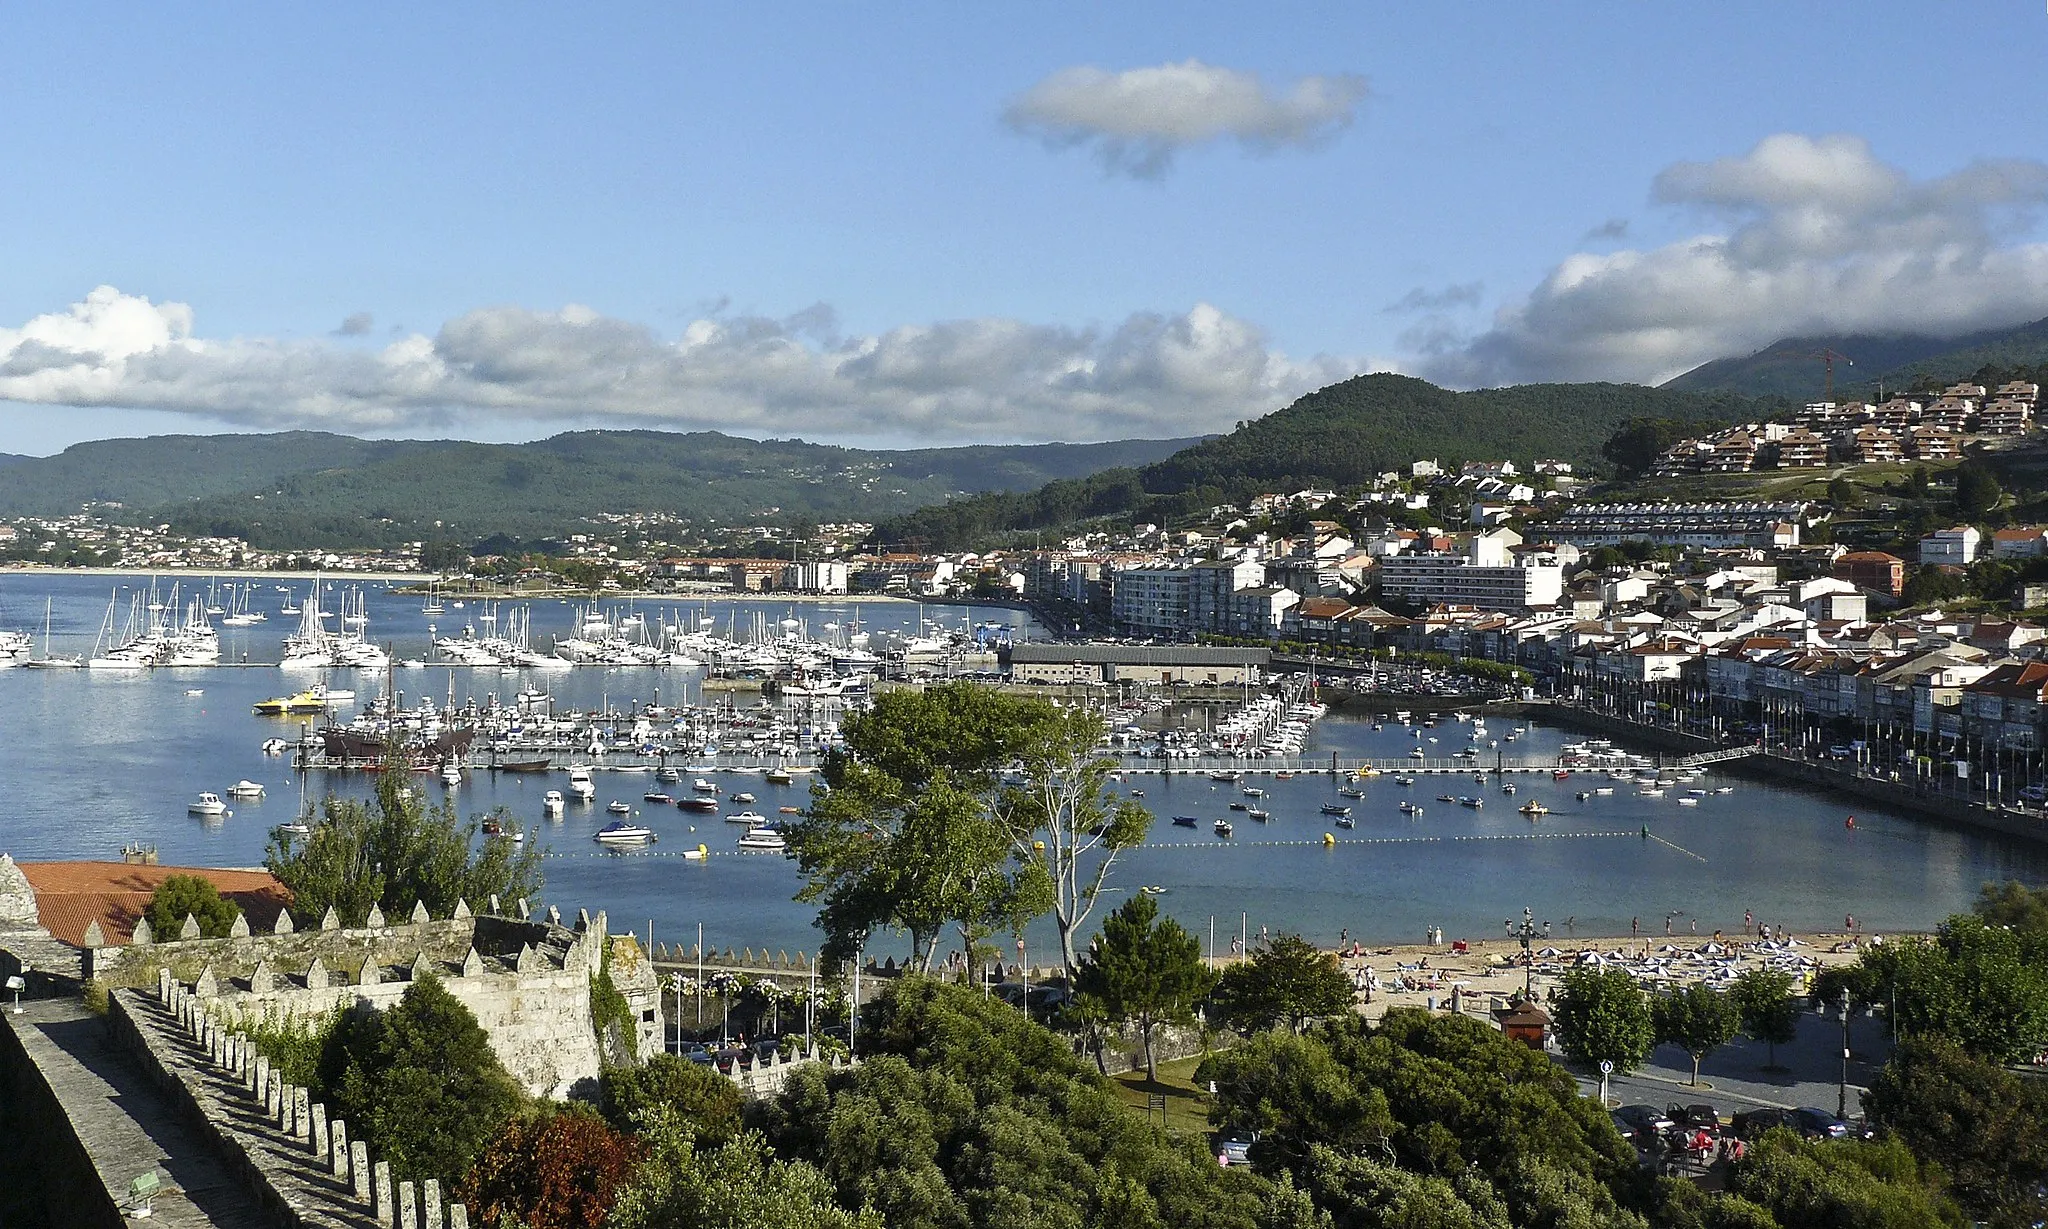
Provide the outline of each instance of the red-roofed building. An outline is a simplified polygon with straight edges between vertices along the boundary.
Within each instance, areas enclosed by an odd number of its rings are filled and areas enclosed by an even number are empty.
[[[104,943],[126,944],[160,884],[173,875],[193,875],[210,881],[243,912],[252,930],[269,931],[292,897],[284,884],[266,871],[179,867],[103,861],[19,863],[19,870],[33,893],[36,921],[52,938],[73,946],[84,946],[87,928],[97,920]]]
[[[1884,552],[1864,551],[1844,554],[1834,561],[1833,575],[1860,588],[1896,597],[1900,596],[1903,590],[1905,566],[1903,559]]]

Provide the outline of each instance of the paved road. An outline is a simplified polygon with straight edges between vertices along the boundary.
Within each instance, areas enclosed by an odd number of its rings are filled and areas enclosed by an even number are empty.
[[[1631,1074],[1609,1080],[1609,1096],[1626,1103],[1710,1102],[1724,1114],[1759,1106],[1795,1107],[1814,1106],[1833,1112],[1837,1105],[1840,1074],[1841,1026],[1839,1018],[1806,1014],[1801,1017],[1796,1041],[1776,1048],[1779,1071],[1764,1071],[1769,1057],[1767,1046],[1741,1037],[1711,1054],[1701,1068],[1702,1089],[1690,1087],[1690,1059],[1675,1046],[1660,1046],[1646,1066]],[[1850,1118],[1862,1115],[1860,1094],[1889,1055],[1890,1045],[1883,1020],[1857,1015],[1851,1019],[1848,1106]],[[1598,1077],[1575,1073],[1589,1094],[1597,1091]]]

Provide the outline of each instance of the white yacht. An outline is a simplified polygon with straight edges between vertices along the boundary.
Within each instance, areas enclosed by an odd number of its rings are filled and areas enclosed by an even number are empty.
[[[265,793],[265,787],[258,783],[245,779],[241,779],[227,791],[229,797],[240,799],[257,798],[263,797]]]
[[[787,843],[781,832],[769,827],[754,827],[740,837],[736,847],[742,852],[787,852]]]
[[[188,805],[188,813],[196,815],[212,817],[223,816],[229,812],[225,803],[219,795],[211,792],[202,792],[195,801]]]
[[[568,791],[573,794],[578,802],[590,802],[594,797],[596,790],[589,766],[577,765],[569,769]]]
[[[768,822],[765,816],[753,811],[744,811],[723,816],[726,823],[746,824],[751,828],[757,828],[764,825]]]
[[[622,820],[608,824],[594,835],[594,839],[603,844],[642,844],[651,841],[654,837],[652,830],[647,827]]]
[[[542,804],[544,815],[550,818],[558,818],[562,816],[565,810],[566,803],[562,792],[555,790],[549,790],[544,794]]]

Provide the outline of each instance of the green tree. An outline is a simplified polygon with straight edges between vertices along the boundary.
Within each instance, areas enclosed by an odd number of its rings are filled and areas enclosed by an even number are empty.
[[[1315,1148],[1301,1176],[1304,1188],[1336,1229],[1400,1226],[1404,1229],[1512,1229],[1508,1208],[1486,1178],[1469,1172],[1450,1177],[1419,1174],[1370,1156],[1347,1155],[1340,1150],[1320,1145]]]
[[[388,754],[375,786],[374,805],[330,795],[323,804],[323,817],[308,836],[296,840],[274,831],[266,852],[265,866],[292,891],[296,910],[316,919],[331,905],[345,925],[362,925],[374,904],[388,915],[403,915],[421,901],[435,917],[450,917],[458,899],[479,905],[494,894],[505,900],[536,896],[543,884],[538,841],[523,849],[513,841],[481,837],[481,816],[460,820],[452,801],[430,808],[414,785],[409,761],[396,748]]]
[[[1219,1019],[1246,1032],[1285,1025],[1297,1032],[1308,1019],[1351,1011],[1355,990],[1334,954],[1319,949],[1297,935],[1281,934],[1245,961],[1227,967],[1220,978],[1214,998]]]
[[[1621,1073],[1637,1067],[1651,1050],[1655,1037],[1649,1006],[1630,973],[1617,968],[1575,969],[1562,976],[1559,996],[1551,1012],[1554,1031],[1567,1058],[1586,1065],[1608,1060]]]
[[[499,1061],[475,1016],[430,973],[410,985],[399,1004],[386,1012],[362,1011],[343,1018],[321,1063],[321,1083],[336,1114],[350,1122],[377,1153],[403,1178],[455,1180],[465,1174],[492,1134],[524,1104],[523,1093]]]
[[[1084,709],[1046,710],[1022,730],[1017,749],[1024,783],[1004,791],[999,811],[1014,857],[1031,872],[1026,877],[1034,913],[1051,911],[1061,947],[1063,969],[1071,982],[1079,967],[1075,937],[1094,910],[1105,882],[1121,853],[1143,842],[1153,818],[1145,808],[1109,787],[1117,762],[1096,752],[1106,730],[1101,717]]]
[[[1200,941],[1173,919],[1159,919],[1155,898],[1140,894],[1109,915],[1081,965],[1074,984],[1078,993],[1100,1005],[1109,1019],[1134,1022],[1139,1031],[1149,1080],[1158,1080],[1154,1041],[1159,1025],[1193,1020],[1193,1005],[1214,987],[1217,975],[1202,959]]]
[[[1801,1007],[1792,994],[1793,981],[1789,974],[1765,968],[1753,968],[1739,975],[1728,992],[1738,1009],[1742,1033],[1767,1044],[1767,1069],[1776,1069],[1775,1046],[1795,1040]]]
[[[2000,884],[1987,883],[1982,887],[1973,911],[1989,925],[2010,929],[2026,940],[2048,940],[2048,886],[2031,890],[2016,879]]]
[[[1924,1229],[1931,1226],[1963,1226],[1966,1222],[1960,1209],[1945,1191],[1939,1170],[1921,1164],[1899,1141],[1804,1141],[1788,1130],[1768,1132],[1729,1173],[1729,1191],[1768,1210],[1784,1226],[1840,1226],[1846,1229]]]
[[[2048,1043],[2048,937],[1991,924],[1973,913],[1947,918],[1934,939],[1904,939],[1867,951],[1859,961],[1853,979],[1857,995],[1867,1002],[1882,1002],[1895,1011],[1893,1026],[1900,1035],[1946,1037],[1976,1056],[2004,1062],[2026,1061]]]
[[[1700,434],[1705,425],[1666,418],[1637,417],[1623,423],[1601,444],[1600,453],[1614,468],[1616,477],[1623,481],[1632,481],[1645,475],[1653,468],[1659,455],[1681,441]]]
[[[1315,1147],[1327,1146],[1349,1154],[1383,1149],[1397,1128],[1383,1090],[1362,1086],[1321,1039],[1270,1029],[1204,1059],[1194,1075],[1198,1086],[1216,1085],[1217,1094],[1210,1106],[1211,1122],[1224,1131],[1259,1137],[1252,1151],[1252,1161],[1264,1171],[1298,1169]]]
[[[1958,510],[1966,517],[1977,518],[1997,507],[2002,500],[2004,492],[1995,474],[1988,465],[1977,461],[1967,461],[1956,470],[1956,502]]]
[[[214,883],[200,876],[184,874],[174,874],[166,878],[153,893],[145,914],[153,934],[160,940],[176,939],[188,914],[197,921],[201,936],[207,938],[225,938],[240,912],[234,903],[222,897]]]
[[[737,1136],[741,1126],[742,1097],[737,1083],[711,1068],[674,1055],[660,1054],[639,1065],[606,1067],[600,1078],[601,1107],[605,1117],[619,1130],[636,1130],[644,1117],[659,1107],[672,1111],[690,1130],[695,1141],[705,1147],[715,1147]]]
[[[1692,1085],[1698,1086],[1700,1065],[1706,1055],[1730,1041],[1739,1031],[1741,1020],[1739,1008],[1731,997],[1703,983],[1694,984],[1655,996],[1651,1002],[1651,1015],[1657,1041],[1679,1045],[1692,1060]]]
[[[642,1129],[649,1155],[614,1204],[607,1224],[613,1229],[883,1229],[883,1222],[871,1208],[852,1214],[837,1205],[830,1182],[815,1168],[805,1162],[777,1159],[760,1134],[748,1132],[716,1148],[699,1151],[688,1125],[673,1110],[657,1106]]]
[[[2048,1086],[1969,1054],[1952,1042],[1942,1038],[1912,1038],[1896,1049],[1863,1100],[1871,1122],[1887,1135],[1903,1141],[1917,1157],[1937,1165],[1949,1176],[1956,1197],[1973,1216],[1999,1229],[2038,1225],[2048,1218]]]
[[[479,1226],[517,1224],[526,1229],[600,1229],[630,1175],[634,1173],[644,1151],[638,1140],[612,1129],[589,1108],[574,1103],[507,1121],[485,1144],[473,1166],[451,1192]]]
[[[945,926],[956,924],[970,946],[999,924],[1019,925],[1044,906],[1044,884],[1012,863],[1010,842],[995,818],[998,769],[1012,761],[1030,726],[1054,715],[1050,704],[1007,695],[974,684],[956,683],[915,692],[890,692],[845,723],[846,753],[830,756],[808,814],[787,835],[806,882],[796,899],[823,904],[816,924],[825,932],[824,957],[851,958],[875,929],[896,928],[909,935],[917,968],[930,970]]]

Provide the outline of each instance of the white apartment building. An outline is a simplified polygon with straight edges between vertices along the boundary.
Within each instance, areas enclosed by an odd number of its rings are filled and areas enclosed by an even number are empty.
[[[1111,595],[1111,616],[1118,629],[1130,635],[1172,638],[1186,635],[1190,629],[1189,610],[1191,569],[1172,567],[1127,569],[1115,573]]]
[[[1563,568],[1554,555],[1531,554],[1517,562],[1510,557],[1509,547],[1520,544],[1519,536],[1505,529],[1474,536],[1463,553],[1433,553],[1390,556],[1379,564],[1382,595],[1421,606],[1462,605],[1488,610],[1518,610],[1555,607],[1563,593]]]
[[[1922,565],[1941,565],[1965,567],[1975,561],[1980,552],[1982,536],[1976,527],[1964,525],[1938,530],[1922,538],[1919,544],[1919,558]]]

